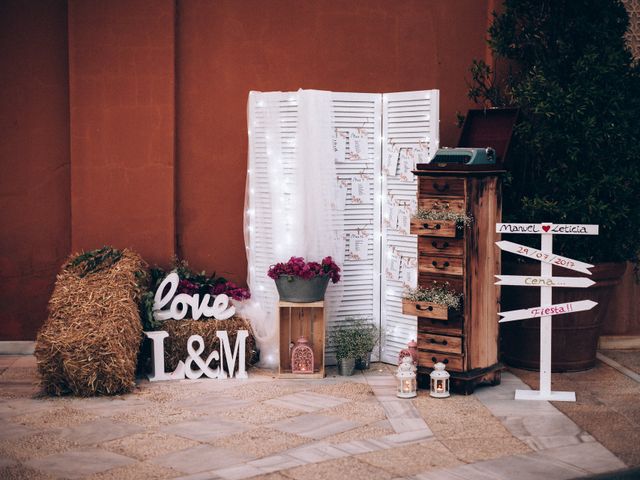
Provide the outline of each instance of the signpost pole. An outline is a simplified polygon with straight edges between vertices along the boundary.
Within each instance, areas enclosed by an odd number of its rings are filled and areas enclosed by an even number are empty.
[[[551,391],[551,360],[552,316],[543,316],[540,320],[540,388],[541,395],[550,395]],[[540,287],[540,305],[544,307],[552,304],[552,287],[546,286]],[[541,234],[541,251],[551,254],[553,246],[553,235],[548,233]],[[541,276],[552,277],[552,265],[541,261]]]

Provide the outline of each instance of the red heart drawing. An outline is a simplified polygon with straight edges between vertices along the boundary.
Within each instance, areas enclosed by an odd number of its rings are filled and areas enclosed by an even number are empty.
[[[544,232],[548,232],[550,228],[550,225],[543,225],[542,228],[544,231]]]

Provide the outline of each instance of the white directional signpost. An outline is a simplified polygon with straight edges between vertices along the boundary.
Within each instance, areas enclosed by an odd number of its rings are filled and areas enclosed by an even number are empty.
[[[575,392],[555,392],[551,390],[551,358],[552,316],[589,310],[598,304],[590,300],[586,300],[552,305],[552,288],[587,288],[595,283],[586,277],[552,277],[552,265],[588,274],[593,265],[572,259],[553,254],[553,235],[563,234],[580,235],[598,235],[598,225],[584,225],[544,223],[540,224],[498,223],[496,227],[496,233],[541,234],[541,250],[507,241],[496,242],[499,249],[542,262],[540,276],[523,276],[497,275],[497,285],[540,287],[540,305],[530,308],[498,313],[501,317],[500,323],[540,317],[540,390],[516,390],[515,400],[576,401]]]

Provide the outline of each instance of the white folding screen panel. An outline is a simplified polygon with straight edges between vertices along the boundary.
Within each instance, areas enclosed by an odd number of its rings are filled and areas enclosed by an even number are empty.
[[[340,224],[344,243],[343,277],[339,288],[330,285],[326,300],[338,302],[328,322],[328,334],[339,325],[346,325],[351,317],[368,318],[381,327],[380,360],[396,363],[398,353],[416,333],[416,318],[401,315],[402,286],[416,284],[416,238],[408,234],[408,217],[415,206],[416,182],[411,172],[416,163],[429,161],[438,147],[438,90],[386,94],[342,93],[332,92],[330,111],[334,150],[335,173],[338,187],[332,220]],[[299,180],[296,165],[298,128],[300,123],[297,92],[251,92],[248,104],[249,153],[245,223],[249,283],[254,301],[251,316],[260,344],[272,346],[262,353],[265,366],[275,361],[275,305],[278,298],[274,283],[265,273],[275,261],[285,261],[296,252],[296,242],[291,241],[299,232],[299,226],[286,221],[298,203],[295,197]],[[331,344],[326,351],[328,364],[335,361]]]
[[[426,163],[432,159],[439,145],[439,90],[383,94],[382,112],[383,138],[382,173],[382,195],[383,211],[382,234],[381,333],[381,360],[388,363],[396,363],[400,349],[406,348],[407,342],[417,337],[417,317],[402,314],[402,292],[408,287],[417,287],[417,236],[409,234],[410,219],[417,207],[417,178],[411,173],[417,163]]]
[[[345,254],[342,269],[342,298],[333,317],[328,319],[329,333],[339,325],[347,325],[352,318],[364,318],[374,322],[376,326],[380,325],[379,295],[380,247],[380,179],[381,95],[375,94],[333,92],[332,97],[332,116],[334,151],[334,159],[337,177],[339,196],[335,199],[338,205],[337,220],[343,223]],[[327,360],[332,363],[335,359],[333,346],[329,342],[327,350]],[[373,360],[379,360],[378,352],[374,351]],[[329,287],[328,296],[333,294]]]
[[[251,318],[256,335],[265,351],[261,352],[263,363],[267,366],[277,366],[277,340],[275,336],[275,307],[278,296],[274,281],[266,275],[270,265],[284,258],[287,241],[291,239],[293,227],[290,223],[277,220],[290,217],[287,211],[294,203],[292,186],[296,179],[295,159],[298,118],[297,95],[278,92],[263,93],[251,92],[248,103],[248,118],[249,156],[248,160],[245,223],[245,240],[248,264],[248,282],[252,295],[251,310],[246,314]],[[282,178],[281,182],[274,182],[273,178]]]

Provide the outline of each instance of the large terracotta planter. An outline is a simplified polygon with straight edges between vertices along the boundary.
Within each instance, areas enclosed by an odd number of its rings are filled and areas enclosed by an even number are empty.
[[[626,263],[603,263],[593,267],[591,276],[561,268],[554,268],[553,276],[589,277],[597,283],[589,288],[553,288],[553,304],[590,299],[598,303],[591,311],[554,316],[552,322],[553,326],[552,343],[552,372],[579,371],[589,369],[595,365],[597,345],[602,324],[606,320],[607,308],[615,285],[619,282],[626,268]],[[540,334],[540,319],[521,320],[502,324],[500,330],[501,340],[502,360],[509,365],[529,370],[539,370]],[[516,310],[540,305],[540,289],[532,287],[515,287],[503,286],[501,292],[501,311]],[[502,273],[512,275],[540,275],[540,263],[529,264],[502,262]]]

